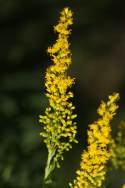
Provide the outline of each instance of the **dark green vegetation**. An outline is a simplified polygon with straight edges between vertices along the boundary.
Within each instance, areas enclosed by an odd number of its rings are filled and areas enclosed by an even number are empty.
[[[55,172],[55,187],[68,188],[68,182],[72,180],[76,168],[79,164],[80,156],[80,152],[85,146],[87,124],[96,119],[96,109],[99,103],[100,99],[108,95],[114,91],[120,92],[121,96],[121,101],[119,113],[112,126],[116,127],[119,120],[125,120],[125,58],[125,29],[124,25],[125,21],[124,0],[117,1],[109,0],[82,0],[71,1],[57,0],[0,0],[0,90],[0,124],[1,128],[0,133],[0,188],[38,188],[42,187],[42,180],[43,170],[45,166],[46,155],[46,149],[39,136],[40,128],[38,121],[38,115],[44,112],[47,101],[44,95],[44,85],[43,81],[45,70],[50,63],[50,60],[46,53],[47,47],[55,40],[52,27],[58,19],[60,10],[65,6],[70,6],[74,13],[75,17],[71,39],[70,39],[73,57],[73,63],[70,70],[70,74],[76,77],[76,84],[73,89],[75,95],[74,102],[77,108],[76,109],[78,116],[78,135],[79,145],[75,145],[71,151],[65,155],[65,159],[62,163],[62,168]],[[108,175],[107,187],[119,188],[124,180],[125,175],[121,172],[117,171]],[[116,130],[114,129],[114,135]]]

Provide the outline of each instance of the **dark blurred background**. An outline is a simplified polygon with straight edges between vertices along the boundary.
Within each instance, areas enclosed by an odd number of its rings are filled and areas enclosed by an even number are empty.
[[[74,102],[78,116],[77,120],[78,124],[78,136],[79,144],[73,146],[73,149],[65,154],[65,160],[61,162],[61,169],[56,170],[54,176],[56,187],[61,188],[68,188],[68,182],[72,181],[75,175],[75,171],[79,167],[80,155],[81,151],[86,147],[86,141],[87,125],[97,119],[97,115],[96,111],[101,99],[105,99],[110,94],[115,91],[120,92],[121,98],[120,103],[120,108],[116,117],[113,122],[113,134],[115,135],[117,129],[117,125],[120,120],[125,120],[125,29],[125,4],[124,0],[115,1],[115,0],[76,0],[71,1],[57,0],[0,0],[0,91],[0,121],[1,125],[0,136],[0,188],[38,188],[42,187],[42,180],[47,154],[46,148],[39,135],[40,130],[40,126],[38,122],[38,116],[44,112],[47,102],[45,95],[44,80],[45,70],[51,63],[50,59],[46,52],[47,47],[55,42],[56,35],[53,32],[53,25],[56,24],[59,17],[59,13],[65,6],[69,6],[74,11],[74,24],[72,28],[72,34],[70,38],[73,62],[70,68],[70,75],[76,78],[76,83],[73,89],[75,95]],[[125,173],[119,170],[109,173],[107,180],[107,188],[120,188],[125,179]]]

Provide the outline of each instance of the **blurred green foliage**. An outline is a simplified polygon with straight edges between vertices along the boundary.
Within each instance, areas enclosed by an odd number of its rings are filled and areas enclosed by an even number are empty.
[[[73,64],[70,71],[72,75],[76,77],[76,85],[74,88],[75,98],[74,102],[77,108],[78,118],[78,133],[79,145],[75,145],[72,151],[65,155],[65,159],[62,163],[62,168],[57,170],[54,175],[55,181],[55,187],[68,188],[68,182],[72,180],[75,174],[75,171],[79,164],[81,150],[85,147],[86,133],[87,124],[96,118],[96,108],[102,98],[115,91],[121,92],[121,100],[119,117],[115,119],[114,126],[120,119],[124,119],[125,113],[124,109],[125,101],[124,93],[125,73],[125,34],[124,23],[125,19],[124,0],[115,1],[111,0],[85,0],[81,1],[47,0],[0,0],[0,78],[0,118],[1,122],[0,141],[0,188],[38,188],[42,186],[42,176],[44,172],[45,163],[47,154],[46,149],[39,136],[40,128],[38,121],[38,115],[44,111],[47,101],[44,95],[44,73],[47,66],[50,65],[50,60],[46,53],[47,47],[55,40],[52,27],[58,19],[59,11],[65,6],[70,6],[74,13],[74,24],[71,39],[71,45],[73,57]],[[117,171],[108,175],[107,187],[119,188],[125,178],[125,173]]]

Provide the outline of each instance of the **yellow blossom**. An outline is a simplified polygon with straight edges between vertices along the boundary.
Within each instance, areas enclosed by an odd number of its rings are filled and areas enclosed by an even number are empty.
[[[101,118],[94,122],[93,124],[89,125],[88,136],[88,145],[87,149],[83,151],[81,158],[80,166],[80,170],[77,170],[76,173],[77,174],[73,184],[70,184],[71,188],[98,188],[102,187],[103,181],[105,180],[106,170],[106,164],[109,159],[111,155],[111,154],[108,149],[108,144],[109,146],[111,136],[110,135],[111,130],[110,123],[112,119],[115,114],[116,110],[118,107],[118,105],[116,105],[116,101],[120,98],[118,93],[114,93],[113,95],[109,96],[109,99],[107,103],[102,101],[97,111]]]
[[[41,115],[39,120],[42,125],[42,130],[40,134],[43,138],[48,150],[48,159],[46,168],[45,173],[45,179],[47,179],[51,172],[55,167],[55,166],[59,167],[59,160],[63,158],[63,152],[69,150],[72,146],[72,142],[78,142],[75,138],[76,134],[76,123],[73,121],[76,116],[73,111],[75,108],[70,100],[73,96],[73,94],[70,90],[70,88],[74,83],[74,79],[67,75],[67,71],[72,61],[71,58],[71,53],[69,47],[70,45],[68,41],[69,35],[72,31],[68,27],[73,24],[72,12],[69,8],[65,8],[61,13],[59,23],[54,27],[54,31],[58,33],[58,37],[55,44],[48,48],[47,52],[49,53],[53,64],[49,67],[47,69],[45,77],[46,95],[49,101],[49,107],[47,107],[45,111],[45,115]]]

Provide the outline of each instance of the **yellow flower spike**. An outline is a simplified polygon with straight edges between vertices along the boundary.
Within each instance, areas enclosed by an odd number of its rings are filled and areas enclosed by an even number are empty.
[[[48,150],[48,158],[46,167],[45,171],[45,175],[44,179],[47,184],[51,173],[55,167],[59,167],[59,160],[63,159],[63,155],[64,151],[68,151],[72,147],[72,143],[77,141],[75,138],[77,132],[76,129],[76,123],[73,121],[76,116],[73,112],[75,108],[70,100],[73,96],[73,92],[69,91],[70,87],[74,84],[74,79],[67,75],[67,71],[69,66],[72,62],[71,57],[71,53],[69,47],[70,45],[68,41],[69,35],[72,31],[68,27],[73,24],[72,12],[69,8],[65,8],[61,13],[59,23],[54,27],[54,31],[58,33],[58,37],[55,43],[50,47],[47,50],[51,57],[53,64],[49,67],[47,69],[45,77],[46,95],[49,101],[49,107],[45,111],[45,115],[40,115],[40,119],[39,121],[42,125],[42,130],[40,134],[43,138]]]
[[[97,111],[98,113],[101,117],[97,121],[90,125],[89,124],[88,137],[88,146],[86,150],[84,150],[81,156],[80,169],[76,171],[76,177],[73,184],[69,184],[71,188],[101,188],[105,179],[106,171],[106,164],[110,157],[111,157],[111,154],[108,149],[109,142],[110,144],[111,137],[110,132],[111,134],[111,128],[110,123],[112,119],[115,114],[116,110],[119,107],[115,104],[119,98],[119,94],[117,93],[112,94],[114,95],[109,96],[109,99],[107,103],[106,102],[102,102]],[[115,107],[113,106],[117,106],[117,108]]]

